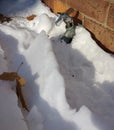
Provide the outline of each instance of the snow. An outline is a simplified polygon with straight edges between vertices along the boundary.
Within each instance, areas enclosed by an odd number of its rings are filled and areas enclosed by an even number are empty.
[[[32,108],[30,113],[28,114],[27,119],[29,126],[30,129],[41,130],[43,130],[43,124],[44,120],[42,114],[41,116],[41,112],[39,112],[38,107],[34,106],[32,107],[34,108]]]
[[[26,130],[28,129],[26,123],[22,120],[24,120],[24,118],[18,106],[17,105],[17,98],[15,93],[13,93],[15,92],[11,90],[10,86],[4,83],[3,82],[1,86],[1,82],[0,84],[0,128],[1,130],[5,130],[9,129],[9,130],[13,129],[22,130]]]
[[[113,57],[109,54],[103,51],[95,42],[91,37],[90,33],[82,26],[76,26],[76,34],[71,44],[67,44],[60,41],[60,36],[64,33],[65,29],[65,25],[63,22],[59,27],[54,24],[57,16],[54,15],[47,6],[46,6],[39,0],[22,0],[12,1],[14,0],[6,1],[1,0],[0,3],[0,12],[14,17],[13,18],[12,22],[0,24],[0,73],[5,71],[12,72],[10,71],[16,72],[21,62],[23,62],[23,64],[18,72],[19,75],[25,78],[26,84],[22,89],[28,107],[31,112],[27,112],[21,108],[18,104],[18,100],[15,91],[15,83],[6,81],[0,81],[0,103],[2,107],[0,109],[0,128],[4,130],[10,130],[14,129],[25,130],[27,129],[32,130],[64,130],[62,129],[71,130],[114,130],[114,110],[114,72],[114,62]],[[31,21],[29,21],[25,18],[33,14],[38,15]]]

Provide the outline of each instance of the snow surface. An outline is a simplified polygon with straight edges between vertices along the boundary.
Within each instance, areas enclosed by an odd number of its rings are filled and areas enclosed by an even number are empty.
[[[11,89],[10,85],[3,82],[2,84],[0,81],[0,130],[6,130],[10,129],[9,130],[13,129],[22,130],[26,130],[28,129],[26,123],[24,122],[24,118],[21,112],[21,111],[17,105],[17,98],[15,92],[11,90]]]
[[[16,71],[21,62],[24,63],[18,73],[19,75],[24,77],[26,81],[26,85],[22,90],[26,101],[29,108],[30,112],[26,112],[21,108],[17,106],[18,104],[17,98],[15,92],[12,88],[12,85],[14,89],[15,83],[0,81],[0,102],[1,106],[0,113],[0,128],[4,130],[11,129],[24,130],[28,129],[31,130],[64,130],[62,129],[71,130],[113,130],[114,128],[114,67],[114,58],[109,54],[105,52],[100,48],[99,48],[95,42],[91,37],[90,33],[82,26],[76,26],[76,34],[71,44],[66,44],[60,41],[60,36],[64,33],[65,29],[65,24],[63,23],[59,26],[55,26],[54,22],[57,17],[39,0],[16,0],[18,1],[10,0],[8,1],[4,0],[0,0],[0,12],[8,15],[13,16],[13,20],[8,23],[0,24],[0,73],[7,71]],[[25,17],[34,14],[38,15],[32,21],[28,21]]]

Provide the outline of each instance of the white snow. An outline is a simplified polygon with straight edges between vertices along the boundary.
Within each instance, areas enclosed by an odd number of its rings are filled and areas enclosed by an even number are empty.
[[[114,95],[114,61],[114,57],[107,53],[102,50],[95,42],[91,37],[90,33],[82,26],[76,26],[76,34],[71,44],[67,44],[60,41],[60,36],[64,33],[65,29],[65,24],[63,23],[59,26],[55,26],[54,22],[57,16],[56,16],[39,0],[19,0],[15,1],[11,0],[10,1],[2,0],[0,3],[0,12],[8,15],[13,16],[12,22],[0,24],[0,74],[6,71],[11,72],[11,71],[15,72],[22,61],[24,63],[17,74],[25,78],[26,82],[25,86],[22,90],[30,112],[27,112],[18,106],[18,100],[15,91],[15,83],[6,81],[0,81],[0,105],[2,106],[0,109],[0,129],[7,130],[7,129],[12,130],[12,129],[23,130],[29,129],[30,130],[64,130],[62,129],[71,130],[114,130]],[[34,14],[38,15],[32,21],[28,21],[25,17]]]
[[[24,118],[21,112],[21,111],[17,105],[17,98],[15,92],[11,90],[11,87],[3,82],[2,85],[0,82],[0,128],[1,130],[5,130],[9,129],[9,130],[13,129],[22,130],[26,130],[28,129],[26,123],[24,122]]]

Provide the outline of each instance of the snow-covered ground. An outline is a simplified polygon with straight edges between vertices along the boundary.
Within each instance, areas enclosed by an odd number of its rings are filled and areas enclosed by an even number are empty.
[[[64,33],[65,29],[65,24],[63,23],[59,26],[55,26],[54,22],[57,17],[39,0],[16,0],[18,1],[10,0],[8,1],[4,0],[0,0],[0,12],[1,12],[9,16],[13,16],[12,22],[0,24],[0,74],[5,71],[12,72],[16,72],[21,62],[24,63],[20,69],[18,73],[20,76],[24,77],[26,81],[26,85],[22,89],[28,107],[31,112],[27,112],[19,107],[15,90],[15,83],[6,81],[0,81],[0,105],[3,107],[0,107],[0,130],[11,130],[13,129],[22,130],[30,129],[28,130],[64,130],[62,129],[71,130],[114,130],[114,61],[114,57],[107,53],[97,46],[95,42],[91,37],[90,33],[82,26],[76,26],[76,34],[71,44],[67,44],[60,41],[60,36]],[[33,14],[37,15],[31,22],[25,18]]]

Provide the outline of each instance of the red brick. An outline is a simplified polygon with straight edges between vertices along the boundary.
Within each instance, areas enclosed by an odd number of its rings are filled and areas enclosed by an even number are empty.
[[[50,9],[54,10],[54,2],[50,0],[42,0]]]
[[[114,52],[114,31],[108,30],[110,29],[105,28],[102,26],[92,21],[87,19],[86,17],[84,21],[84,26],[93,33],[94,33],[95,37],[108,49],[113,52]]]
[[[107,10],[109,5],[109,4],[110,3],[105,0],[67,0],[69,5],[70,6],[77,9],[81,12],[82,12],[87,15],[91,17],[96,19],[97,20],[103,23],[105,21],[106,13]]]
[[[69,8],[66,4],[66,0],[61,0],[63,1],[59,0],[43,0],[44,3],[48,6],[49,6],[49,9],[50,7],[53,11],[53,12],[57,13],[58,12],[63,12],[67,10]]]
[[[44,3],[51,8],[53,12],[57,13],[58,12],[64,12],[68,9],[70,8],[65,2],[67,1],[65,0],[60,1],[62,0],[51,0],[53,1],[49,0],[43,0]],[[70,16],[73,17],[76,15],[77,11],[73,10],[75,11],[71,13]],[[80,18],[80,15],[79,16]]]
[[[54,11],[55,13],[60,12],[65,12],[69,7],[64,3],[60,0],[53,0],[54,4]]]
[[[114,4],[112,4],[109,10],[108,21],[107,20],[107,25],[114,29]]]

